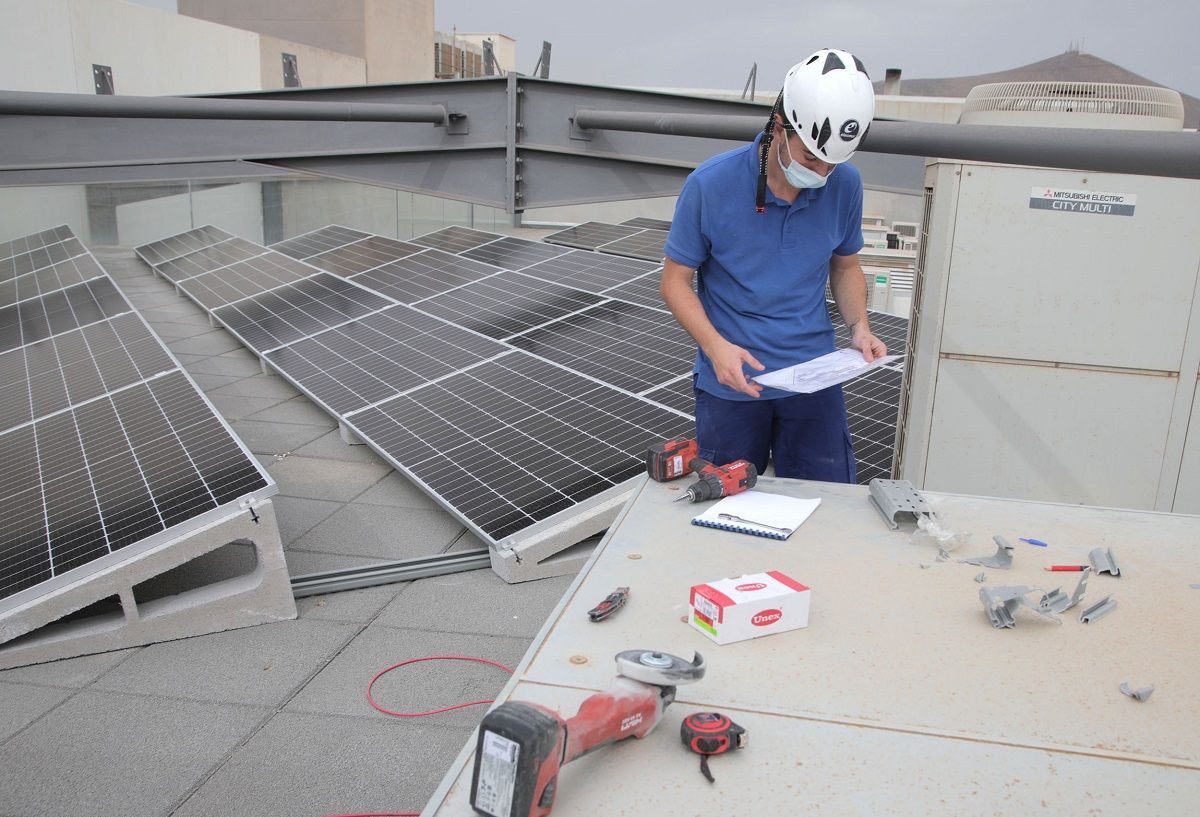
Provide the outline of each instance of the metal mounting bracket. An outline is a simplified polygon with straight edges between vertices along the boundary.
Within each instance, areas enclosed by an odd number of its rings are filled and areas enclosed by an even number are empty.
[[[1121,577],[1121,571],[1119,567],[1114,553],[1111,548],[1106,549],[1102,548],[1096,548],[1089,552],[1089,559],[1092,569],[1097,573],[1108,573],[1116,577]]]
[[[582,110],[592,110],[590,109],[582,109],[576,106],[575,113],[569,117],[570,126],[569,131],[569,138],[576,140],[591,141],[594,137],[596,131],[592,129],[579,127],[576,123],[576,115]]]
[[[464,113],[453,111],[447,101],[443,100],[439,100],[432,103],[432,104],[441,106],[446,112],[445,122],[443,124],[448,135],[467,135],[470,133],[468,116]]]
[[[1109,595],[1092,605],[1082,610],[1080,614],[1080,621],[1083,623],[1092,623],[1110,612],[1117,607],[1117,602]]]
[[[1062,613],[1078,604],[1083,598],[1086,590],[1090,569],[1085,569],[1082,573],[1074,591],[1069,598],[1059,587],[1044,596],[1037,607],[1044,612]]]
[[[1025,596],[1039,589],[1026,586],[1002,586],[998,587],[981,587],[978,593],[986,613],[994,628],[998,629],[1015,627],[1015,614],[1020,606],[1025,606],[1047,619],[1061,625],[1061,620],[1048,611],[1032,604]]]
[[[909,480],[885,480],[877,478],[869,481],[869,499],[892,531],[898,530],[900,526],[895,517],[900,513],[908,514],[915,520],[925,517],[931,519],[936,519],[936,514]]]
[[[1013,547],[1003,535],[994,535],[993,540],[997,545],[997,552],[991,557],[977,557],[957,560],[961,563],[1001,569],[1010,569],[1013,562]]]

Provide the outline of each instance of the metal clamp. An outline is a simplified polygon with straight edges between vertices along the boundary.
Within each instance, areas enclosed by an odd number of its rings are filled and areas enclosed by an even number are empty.
[[[1081,611],[1080,616],[1080,621],[1085,624],[1093,622],[1106,615],[1117,607],[1117,602],[1109,595]]]
[[[1083,598],[1087,585],[1090,570],[1085,568],[1072,595],[1068,597],[1060,587],[1043,596],[1038,606],[1042,612],[1062,613],[1078,604]]]
[[[899,530],[899,524],[895,518],[898,513],[907,513],[916,521],[922,517],[936,520],[936,514],[909,480],[885,480],[876,478],[869,481],[869,499],[892,531]]]
[[[1013,546],[1003,535],[994,535],[993,540],[997,545],[997,552],[991,557],[975,557],[967,559],[958,559],[960,563],[970,564],[999,569],[1010,569],[1013,562]]]
[[[1020,606],[1027,607],[1036,613],[1060,625],[1062,621],[1047,610],[1033,604],[1025,596],[1037,589],[1026,586],[1002,586],[1000,587],[981,587],[979,593],[979,597],[994,628],[998,629],[1015,627],[1015,615]]]
[[[1115,577],[1120,577],[1121,572],[1112,549],[1096,548],[1089,552],[1089,559],[1092,569],[1097,573],[1108,573]]]

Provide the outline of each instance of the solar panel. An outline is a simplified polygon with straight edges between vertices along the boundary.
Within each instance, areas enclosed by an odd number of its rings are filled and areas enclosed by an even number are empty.
[[[139,317],[131,312],[114,318],[59,334],[0,355],[0,416],[4,417],[6,426],[17,425],[49,414],[172,369],[177,365]]]
[[[622,222],[621,225],[626,226],[667,231],[669,231],[672,223],[668,220],[664,220],[645,217],[636,217]]]
[[[0,474],[0,538],[5,544],[0,561],[0,597],[6,597],[106,556],[202,513],[264,488],[269,484],[182,373],[177,372],[126,388],[0,435],[0,451],[7,466]]]
[[[496,234],[457,226],[450,226],[413,239],[414,243],[452,253],[461,253],[497,240],[500,236]]]
[[[610,288],[603,293],[609,297],[648,307],[667,311],[660,290],[661,268],[643,275],[624,284]]]
[[[568,252],[567,248],[551,246],[532,241],[506,236],[492,242],[460,253],[465,257],[491,264],[509,270],[519,270],[545,260]]]
[[[124,555],[180,536],[180,524],[228,505],[231,513],[247,495],[268,496],[273,485],[105,273],[85,251],[69,268],[61,262],[22,278],[38,279],[39,294],[0,310],[0,551],[0,612],[37,598],[39,585],[55,579],[53,589],[128,558]],[[46,288],[95,271],[98,277],[51,291]],[[62,234],[62,228],[25,239],[25,247]]]
[[[690,415],[694,415],[695,409],[693,378],[690,373],[668,385],[642,394],[645,398],[670,407]]]
[[[67,240],[36,248],[24,253],[17,254],[0,261],[0,280],[12,279],[53,265],[84,253],[84,248],[77,239],[71,238]]]
[[[463,327],[496,339],[503,339],[593,305],[605,299],[600,296],[556,284],[551,284],[514,272],[506,271],[416,303],[420,309]]]
[[[691,338],[669,314],[628,303],[609,301],[537,328],[510,340],[514,346],[635,394],[656,387],[680,376],[690,369],[695,346]]]
[[[484,278],[499,272],[500,268],[434,249],[428,249],[419,253],[351,277],[355,282],[375,290],[402,303],[411,303]]]
[[[667,235],[666,231],[648,229],[620,239],[601,245],[597,249],[601,252],[644,259],[660,263],[665,255],[663,249]]]
[[[857,461],[857,476],[859,484],[865,484],[874,478],[890,479],[894,452],[899,399],[903,374],[900,370],[880,368],[844,386],[846,408]]]
[[[206,225],[181,234],[136,247],[134,252],[152,267],[162,263],[188,254],[220,242],[233,238],[232,234],[210,225]]]
[[[317,270],[311,266],[282,254],[269,251],[263,254],[218,270],[181,281],[178,285],[180,289],[198,304],[210,310],[316,274]]]
[[[341,278],[327,273],[318,273],[312,277],[215,309],[212,315],[230,331],[239,337],[246,346],[260,353],[291,343],[320,331],[391,305],[392,301]]]
[[[0,242],[0,261],[6,260],[15,256],[31,252],[39,248],[71,239],[73,235],[68,227],[60,226],[5,242]]]
[[[90,255],[85,254],[57,263],[0,283],[0,306],[11,305],[19,301],[37,297],[104,275],[103,271]]]
[[[106,276],[54,292],[44,297],[23,301],[11,306],[0,308],[0,353],[56,335],[131,310],[129,304]]]
[[[346,277],[378,267],[421,251],[423,247],[413,244],[376,236],[372,236],[308,258],[306,262],[320,269]]]
[[[265,248],[243,239],[234,237],[154,266],[155,270],[166,279],[174,283],[228,266],[265,253]]]
[[[590,221],[560,231],[544,237],[543,241],[550,243],[591,250],[595,249],[601,245],[632,235],[639,232],[639,228],[628,226],[617,225],[594,221]]]
[[[271,245],[270,249],[297,259],[303,259],[368,237],[367,233],[343,227],[332,225]]]
[[[419,385],[509,351],[509,347],[404,306],[395,306],[267,353],[266,359],[287,377],[335,414],[345,414],[391,397]]]
[[[656,265],[645,261],[576,250],[571,250],[563,254],[523,269],[522,273],[548,281],[595,293],[599,293],[632,280],[656,269]]]
[[[454,507],[481,534],[498,541],[644,472],[644,450],[652,443],[692,431],[691,419],[516,351],[355,414],[347,420],[390,459]]]

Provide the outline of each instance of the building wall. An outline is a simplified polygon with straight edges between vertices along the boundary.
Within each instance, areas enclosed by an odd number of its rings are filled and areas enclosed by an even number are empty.
[[[367,81],[371,84],[429,80],[433,77],[434,0],[365,0],[364,7],[365,33],[365,55],[367,62]]]
[[[261,87],[265,90],[284,88],[282,54],[286,53],[296,55],[301,85],[309,88],[366,84],[366,63],[364,59],[266,35],[260,35]]]
[[[80,185],[0,188],[0,242],[42,231],[65,223],[85,243],[90,240],[90,235],[85,188]]]
[[[268,36],[360,58],[366,60],[366,83],[384,83],[433,79],[432,63],[434,22],[434,0],[176,0],[180,14],[260,33]],[[301,79],[306,87],[314,85],[305,79],[305,70],[301,64]]]
[[[76,90],[81,93],[94,93],[93,64],[111,65],[116,93],[127,95],[160,95],[232,91],[257,89],[261,78],[258,37],[249,32],[211,24],[118,0],[70,0],[71,41],[76,75]]]
[[[6,90],[72,92],[77,91],[70,37],[70,16],[68,0],[1,0],[0,12],[4,22],[0,27],[0,87]]]
[[[177,0],[178,13],[327,50],[360,57],[366,57],[364,41],[364,0]]]

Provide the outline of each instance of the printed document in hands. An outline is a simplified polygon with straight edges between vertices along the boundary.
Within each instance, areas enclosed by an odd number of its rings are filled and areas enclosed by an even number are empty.
[[[799,393],[812,393],[863,375],[872,369],[898,359],[900,355],[886,355],[869,363],[864,360],[861,352],[854,349],[840,349],[807,362],[753,377],[754,381],[766,386]]]

